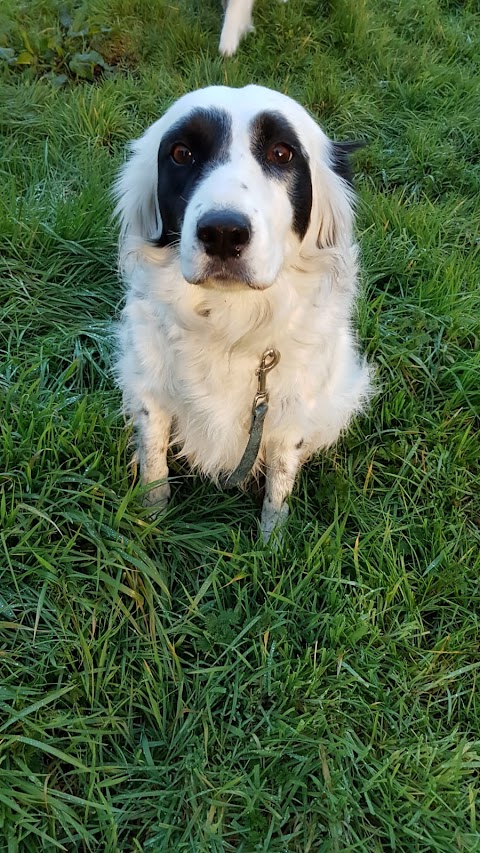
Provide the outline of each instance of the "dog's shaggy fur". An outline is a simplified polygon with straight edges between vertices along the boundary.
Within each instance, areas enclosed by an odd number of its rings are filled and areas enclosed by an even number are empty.
[[[198,471],[216,480],[236,469],[247,444],[257,383],[256,371],[266,348],[276,346],[282,358],[267,379],[270,401],[260,451],[252,473],[266,471],[266,487],[261,524],[265,539],[288,512],[286,503],[300,465],[318,450],[332,444],[364,404],[370,392],[370,369],[357,355],[351,317],[357,290],[357,251],[352,234],[353,216],[348,143],[332,143],[301,105],[281,94],[255,85],[236,90],[224,87],[209,87],[183,96],[137,140],[116,184],[117,212],[121,222],[120,263],[128,286],[121,327],[118,372],[126,409],[136,424],[142,482],[155,484],[149,493],[151,503],[163,507],[170,497],[166,450],[173,441]]]

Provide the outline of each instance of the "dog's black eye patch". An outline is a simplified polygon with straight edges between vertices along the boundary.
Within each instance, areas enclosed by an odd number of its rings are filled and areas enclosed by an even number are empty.
[[[225,111],[215,108],[199,108],[193,110],[170,128],[161,140],[158,153],[158,172],[157,191],[159,210],[162,222],[162,233],[154,243],[159,246],[166,246],[178,241],[187,204],[197,185],[212,167],[228,160],[229,150],[231,142],[231,119]],[[188,151],[191,156],[186,158],[185,165],[179,167],[179,152]],[[177,152],[178,156],[174,159],[171,152]]]
[[[293,229],[300,239],[304,237],[309,225],[312,205],[312,189],[309,159],[301,144],[295,129],[284,116],[276,112],[262,112],[257,115],[251,125],[251,152],[267,175],[286,182],[287,191],[293,210]],[[280,157],[271,155],[277,148],[291,151],[291,156]]]
[[[353,170],[351,160],[351,155],[366,146],[367,141],[354,141],[332,142],[331,153],[331,169],[342,178],[349,186],[353,187]]]

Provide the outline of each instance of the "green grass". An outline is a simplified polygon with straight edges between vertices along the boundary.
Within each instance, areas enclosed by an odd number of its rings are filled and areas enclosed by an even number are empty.
[[[41,46],[41,36],[61,35],[55,0],[6,1],[0,32],[0,47],[23,50],[26,35],[40,59],[24,69],[3,66],[0,220],[0,406],[0,851],[103,851],[360,853],[480,851],[480,701],[476,683],[480,674],[480,300],[479,296],[480,146],[480,18],[475,0],[357,0],[257,2],[256,31],[229,62],[217,56],[220,2],[210,0],[86,0],[74,8],[75,27],[108,27],[74,49],[97,50],[115,72],[90,84],[71,77],[60,89],[45,74],[62,70]],[[336,138],[368,137],[370,144],[357,158],[364,296],[358,312],[361,339],[378,368],[379,392],[370,409],[332,452],[306,466],[297,486],[284,544],[277,553],[261,545],[257,530],[258,507],[253,495],[226,494],[180,470],[168,514],[158,523],[148,519],[129,469],[130,450],[111,373],[110,323],[121,303],[109,189],[126,145],[179,94],[206,83],[244,84],[253,81],[278,88],[301,100]]]

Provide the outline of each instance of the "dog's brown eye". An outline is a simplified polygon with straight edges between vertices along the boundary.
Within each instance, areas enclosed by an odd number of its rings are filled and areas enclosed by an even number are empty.
[[[293,149],[288,145],[284,143],[275,143],[267,150],[267,160],[276,165],[285,165],[291,161],[294,155]]]
[[[179,143],[173,145],[171,150],[170,155],[173,161],[178,165],[186,166],[187,165],[191,165],[193,162],[193,155],[191,151],[184,145]]]

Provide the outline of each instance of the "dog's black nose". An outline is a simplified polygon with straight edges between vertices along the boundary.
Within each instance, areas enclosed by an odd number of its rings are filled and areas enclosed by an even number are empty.
[[[205,214],[199,219],[197,226],[197,236],[200,242],[203,243],[206,254],[213,257],[217,257],[223,260],[239,257],[244,249],[249,243],[251,235],[251,227],[248,218],[239,212],[228,211],[212,211]]]

